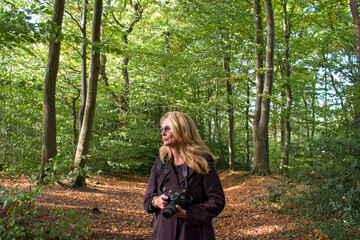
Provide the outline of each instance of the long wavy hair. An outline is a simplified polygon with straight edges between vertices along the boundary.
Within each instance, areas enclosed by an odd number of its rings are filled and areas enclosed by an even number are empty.
[[[161,126],[165,119],[168,119],[171,131],[180,144],[180,152],[184,160],[189,167],[194,169],[197,173],[205,174],[209,173],[210,169],[205,157],[210,155],[214,159],[216,158],[211,151],[205,144],[201,138],[197,130],[196,126],[194,122],[187,114],[180,112],[167,112],[160,120]],[[169,161],[172,157],[171,148],[163,145],[159,150],[160,158],[164,161]]]

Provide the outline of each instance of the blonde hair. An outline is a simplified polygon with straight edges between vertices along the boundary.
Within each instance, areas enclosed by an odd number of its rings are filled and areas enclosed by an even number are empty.
[[[205,157],[210,155],[214,160],[215,158],[211,151],[205,144],[201,138],[197,130],[196,126],[194,122],[187,114],[180,112],[168,112],[161,118],[160,123],[161,125],[165,119],[168,119],[171,130],[177,140],[180,144],[180,152],[184,160],[189,167],[194,169],[197,173],[205,174],[209,173],[210,169]],[[164,145],[159,149],[160,157],[163,161],[169,161],[172,157],[171,148]]]

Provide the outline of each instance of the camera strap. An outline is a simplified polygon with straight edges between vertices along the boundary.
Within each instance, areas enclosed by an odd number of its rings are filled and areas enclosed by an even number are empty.
[[[183,165],[183,175],[185,180],[185,184],[186,190],[191,201],[193,201],[193,197],[190,190],[188,186],[187,175],[188,177],[188,168],[186,162]]]

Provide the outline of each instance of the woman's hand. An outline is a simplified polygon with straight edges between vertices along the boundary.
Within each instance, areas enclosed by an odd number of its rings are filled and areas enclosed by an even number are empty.
[[[159,196],[158,197],[157,195],[153,201],[153,206],[160,209],[166,209],[166,208],[168,204],[167,199],[169,198],[165,195],[163,194]]]
[[[176,205],[177,212],[173,215],[176,217],[183,218],[183,219],[187,219],[187,214],[186,210],[182,209],[179,205]]]

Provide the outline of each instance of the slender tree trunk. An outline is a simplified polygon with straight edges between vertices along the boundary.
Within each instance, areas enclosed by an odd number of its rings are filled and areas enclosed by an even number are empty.
[[[85,41],[87,36],[86,31],[87,18],[88,8],[88,0],[84,0],[84,7],[82,17],[81,26],[81,30],[83,41],[81,45],[81,103],[79,113],[79,133],[81,130],[82,126],[85,107],[87,95],[87,45]]]
[[[221,126],[222,124],[219,111],[219,108],[216,104],[215,108],[214,127],[213,136],[214,142],[219,143],[220,143],[221,146],[223,136],[222,138]],[[216,81],[215,98],[217,99],[219,98],[219,94],[221,94],[221,92],[219,92],[219,82],[217,79]],[[224,156],[225,155],[224,148],[222,147],[220,147],[220,156]],[[222,166],[226,164],[226,161],[219,160],[222,162],[218,162],[218,165]]]
[[[315,140],[314,139],[316,123],[316,108],[315,104],[317,99],[316,99],[315,95],[316,89],[316,84],[313,84],[313,89],[314,93],[312,94],[311,101],[312,118],[311,136],[311,141]]]
[[[99,75],[100,67],[100,50],[99,46],[100,40],[101,16],[102,16],[102,0],[94,0],[93,14],[92,39],[92,46],[91,53],[89,83],[87,91],[87,97],[86,102],[83,122],[80,134],[77,148],[75,156],[75,160],[74,165],[77,168],[85,168],[88,158],[88,152],[92,130],[96,104],[97,87]],[[86,186],[86,181],[85,183],[86,175],[81,174],[76,177],[72,187],[82,187]]]
[[[228,141],[229,159],[228,161],[229,165],[229,169],[233,170],[234,168],[234,118],[233,114],[234,110],[233,111],[232,94],[232,86],[230,80],[230,56],[227,52],[226,55],[223,59],[223,69],[225,72],[227,76],[226,77],[227,97],[227,110],[228,130]],[[230,47],[228,45],[227,50],[230,50]]]
[[[208,137],[208,141],[211,145],[212,141],[212,123],[211,118],[208,118],[207,121],[208,134],[207,139]],[[212,91],[210,85],[210,84],[208,81],[207,88],[207,101],[210,102],[210,99],[212,95]]]
[[[254,147],[254,160],[252,168],[249,173],[251,174],[264,175],[270,175],[269,158],[269,153],[268,130],[270,110],[270,102],[273,80],[274,54],[275,31],[274,26],[274,20],[272,4],[271,0],[264,0],[267,28],[266,66],[265,73],[265,77],[264,81],[261,74],[262,62],[262,52],[259,52],[259,49],[262,45],[261,36],[260,36],[262,28],[261,21],[261,12],[260,3],[258,0],[254,0],[255,26],[255,61],[257,72],[256,71],[257,85],[257,96],[255,109],[253,133]]]
[[[249,117],[250,99],[250,89],[249,82],[247,79],[246,84],[246,91],[247,97],[246,101],[245,118],[245,150],[246,166],[245,164],[246,170],[249,170],[250,168],[250,154],[249,143],[250,139],[249,134],[249,122],[250,118]]]
[[[289,42],[290,38],[291,28],[289,21],[290,18],[287,13],[287,5],[285,0],[283,3],[283,25],[284,33],[283,31],[284,43],[284,67],[283,75],[284,73],[285,82],[283,86],[285,93],[286,100],[285,103],[285,107],[282,107],[281,119],[282,125],[282,134],[281,138],[282,142],[281,153],[281,160],[280,169],[282,172],[288,170],[289,160],[289,151],[291,140],[290,115],[291,111],[292,99],[292,94],[290,82],[291,73],[290,66],[290,51]]]
[[[218,107],[216,103],[215,108],[214,126],[213,135],[212,140],[213,138],[214,142],[216,142],[220,139],[217,137],[217,133],[219,129],[218,111]],[[216,81],[215,88],[215,99],[218,99],[219,92],[218,85],[218,81]]]
[[[73,122],[72,126],[73,132],[73,146],[76,146],[77,144],[77,120],[76,113],[77,115],[76,108],[76,102],[78,98],[72,98],[72,104],[71,106],[73,118]],[[74,150],[76,150],[75,148]]]
[[[42,154],[41,165],[39,174],[39,178],[41,182],[43,182],[44,176],[44,168],[49,159],[55,157],[57,153],[56,136],[56,114],[55,97],[56,83],[59,64],[60,50],[60,42],[58,38],[61,33],[61,29],[64,10],[65,0],[55,0],[54,5],[54,13],[52,17],[53,31],[50,37],[50,39],[47,68],[45,75],[44,87],[43,96],[43,116],[42,149]]]
[[[306,120],[305,118],[306,124],[306,134],[308,141],[310,138],[310,129],[309,124],[308,107],[308,103],[307,103],[305,94],[303,94],[302,99],[303,99],[305,112]]]
[[[328,122],[329,106],[328,101],[329,93],[328,86],[327,73],[325,70],[324,77],[324,88],[325,96],[323,109],[324,115],[325,134],[326,138],[325,137],[325,142],[329,141],[328,140],[327,135],[328,137]]]
[[[130,84],[129,75],[128,71],[129,59],[128,57],[124,57],[123,60],[122,72],[123,80],[123,88],[124,88],[123,92],[121,96],[121,104],[123,112],[125,112],[125,114],[128,110],[128,99]],[[128,44],[128,39],[127,34],[123,36],[123,42],[126,47]]]

